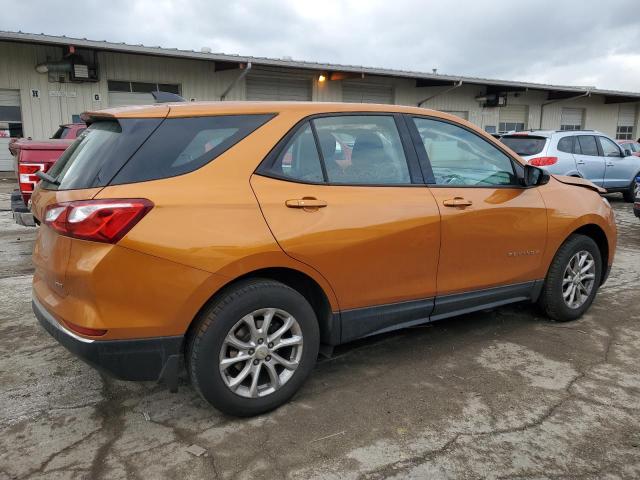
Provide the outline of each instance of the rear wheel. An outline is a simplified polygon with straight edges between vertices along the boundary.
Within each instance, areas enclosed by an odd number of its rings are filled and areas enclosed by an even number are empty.
[[[577,234],[569,237],[559,249],[554,258],[548,272],[539,301],[540,306],[547,316],[556,321],[567,321],[574,320],[583,315],[590,306],[594,299],[599,286],[602,273],[602,262],[600,252],[596,243],[589,237]]]
[[[319,331],[315,313],[305,298],[296,291],[281,283],[269,280],[251,280],[232,287],[202,313],[189,345],[187,360],[192,382],[204,399],[223,412],[231,415],[242,416],[256,415],[276,408],[291,398],[304,382],[312,370],[317,358],[319,346]]]

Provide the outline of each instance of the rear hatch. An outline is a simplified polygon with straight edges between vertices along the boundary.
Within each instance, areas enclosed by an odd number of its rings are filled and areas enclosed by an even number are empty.
[[[528,162],[532,159],[538,157],[544,157],[549,141],[549,137],[540,134],[518,133],[513,134],[508,134],[501,137],[500,141],[506,145]]]
[[[48,207],[67,202],[93,199],[109,182],[158,126],[169,111],[168,107],[164,107],[164,117],[138,119],[134,118],[118,119],[111,117],[96,117],[88,130],[74,141],[48,172],[49,177],[55,181],[40,180],[32,198],[32,211],[37,221],[41,224],[34,247],[33,260],[35,268],[34,287],[38,289],[38,282],[46,283],[47,291],[63,297],[68,293],[66,285],[67,267],[74,239],[60,234],[43,223]],[[45,303],[55,303],[55,298],[46,298]]]

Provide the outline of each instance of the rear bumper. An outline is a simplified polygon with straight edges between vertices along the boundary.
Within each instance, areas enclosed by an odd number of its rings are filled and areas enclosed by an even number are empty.
[[[184,336],[163,337],[127,340],[96,340],[82,337],[69,330],[63,325],[34,297],[32,301],[33,310],[41,325],[61,344],[68,350],[93,367],[121,380],[128,380],[139,381],[164,379],[170,384],[175,383],[175,377],[182,350]]]
[[[17,224],[25,226],[35,226],[34,217],[25,204],[21,194],[19,190],[15,190],[11,196],[11,209],[13,214],[14,220]]]

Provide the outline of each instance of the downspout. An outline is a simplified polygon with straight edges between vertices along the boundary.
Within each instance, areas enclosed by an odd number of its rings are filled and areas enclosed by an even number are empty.
[[[220,101],[224,100],[232,89],[243,79],[244,79],[249,72],[251,70],[252,66],[251,62],[248,62],[245,67],[242,71],[227,88],[220,97]]]
[[[587,90],[585,93],[572,97],[554,100],[547,102],[541,104],[541,108],[539,124],[539,129],[542,129],[543,117],[544,111],[544,107],[548,105],[566,101],[578,99],[578,98],[589,97],[591,96],[591,90]]]
[[[458,88],[463,84],[462,80],[460,80],[457,82],[452,86],[444,90],[434,94],[422,100],[417,103],[417,106],[420,107],[425,103],[430,100],[439,96],[450,92]]]

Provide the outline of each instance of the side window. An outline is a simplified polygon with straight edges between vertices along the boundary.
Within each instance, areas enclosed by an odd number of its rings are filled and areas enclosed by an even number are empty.
[[[593,136],[578,136],[577,138],[580,148],[580,152],[582,155],[597,156],[599,155],[595,137]]]
[[[495,185],[509,185],[516,184],[517,180],[511,158],[488,142],[470,131],[456,125],[436,120],[420,118],[413,118],[414,122],[420,135],[434,174],[436,185],[467,185],[472,186]]]
[[[599,137],[600,142],[603,152],[604,156],[609,157],[620,157],[621,153],[620,154],[620,149],[616,143],[605,137]]]
[[[313,120],[326,169],[329,183],[346,184],[396,185],[411,183],[408,165],[394,118],[387,115],[345,115],[332,117],[322,117]]]
[[[576,137],[571,136],[567,136],[565,137],[560,139],[557,146],[557,149],[562,152],[569,153],[574,153],[574,138]]]
[[[290,178],[290,179],[317,183],[324,182],[324,178],[321,165],[314,138],[309,122],[307,122],[300,127],[272,166],[270,172],[278,176]]]

